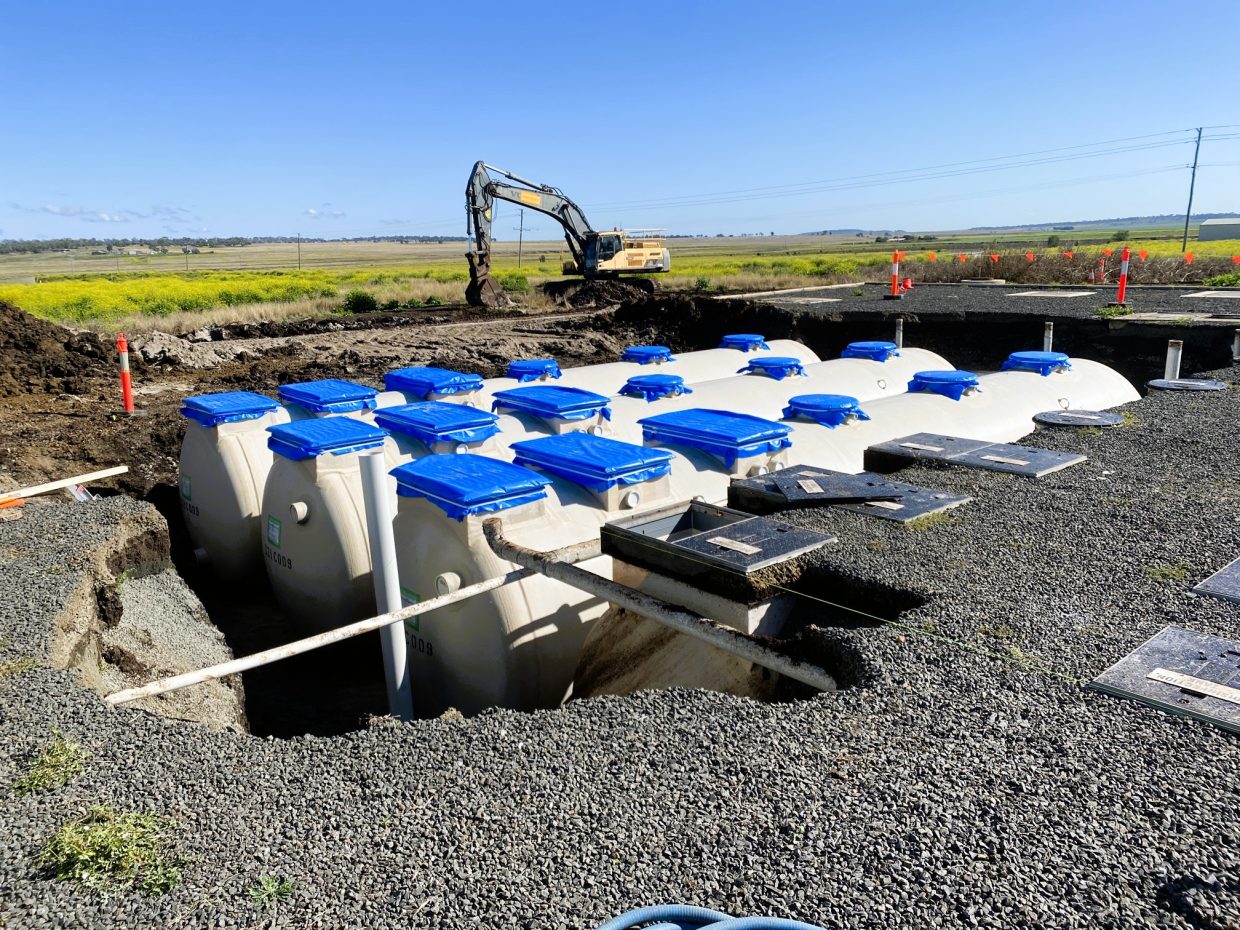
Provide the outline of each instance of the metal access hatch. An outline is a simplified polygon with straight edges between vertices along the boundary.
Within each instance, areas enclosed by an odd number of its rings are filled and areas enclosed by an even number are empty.
[[[1233,561],[1198,584],[1192,589],[1196,593],[1203,594],[1219,598],[1233,603],[1240,604],[1240,558]]]
[[[724,507],[694,501],[673,505],[608,523],[601,528],[602,552],[672,577],[699,579],[714,572],[749,574],[796,557],[836,540],[831,536]]]
[[[850,474],[809,466],[794,466],[762,476],[733,480],[729,489],[729,504],[756,513],[792,507],[829,506],[868,516],[899,522],[907,522],[966,503],[972,498],[889,479],[885,476],[869,472]]]
[[[1089,686],[1093,690],[1136,701],[1173,713],[1188,716],[1220,727],[1234,733],[1240,733],[1240,642],[1174,627],[1167,627],[1092,681]]]
[[[865,453],[866,468],[886,472],[919,461],[931,461],[983,470],[1038,477],[1087,461],[1087,456],[1004,443],[997,443],[929,433],[918,433],[869,447]]]

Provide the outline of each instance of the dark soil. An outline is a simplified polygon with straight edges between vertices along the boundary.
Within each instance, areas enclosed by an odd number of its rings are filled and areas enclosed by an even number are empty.
[[[576,308],[607,307],[648,298],[654,292],[654,283],[646,279],[633,279],[627,280],[609,279],[571,280],[549,282],[543,285],[544,293],[561,306]]]
[[[9,304],[0,302],[0,398],[29,394],[82,393],[91,389],[93,381],[109,375],[114,349],[93,333],[74,333],[36,318]]]

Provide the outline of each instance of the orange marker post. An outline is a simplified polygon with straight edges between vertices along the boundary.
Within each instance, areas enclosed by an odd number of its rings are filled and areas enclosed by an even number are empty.
[[[1105,266],[1105,258],[1099,258],[1096,279],[1096,284],[1101,284],[1105,282],[1105,277],[1106,273]]]
[[[1125,302],[1130,255],[1129,246],[1125,246],[1122,251],[1117,296],[1117,306],[1124,306]]]
[[[890,283],[890,293],[883,299],[901,299],[903,295],[900,290],[899,267],[900,252],[897,250],[893,252]]]
[[[128,344],[123,332],[118,334],[117,343],[117,349],[119,361],[119,369],[125,415],[130,415],[134,414],[134,405],[129,361]]]
[[[1190,265],[1194,263],[1195,254],[1187,251],[1184,255],[1184,259],[1185,263]]]

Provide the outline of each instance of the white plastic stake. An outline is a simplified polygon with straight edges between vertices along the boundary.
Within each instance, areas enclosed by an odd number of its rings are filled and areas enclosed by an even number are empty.
[[[1240,361],[1240,329],[1235,329],[1233,337],[1233,347],[1232,351],[1233,357],[1233,361]]]
[[[1043,351],[1048,352],[1052,351],[1054,325],[1053,321],[1046,321],[1044,324],[1043,347]]]
[[[902,316],[896,320],[895,340],[894,340],[897,348],[903,348],[904,342],[904,320]]]
[[[1164,379],[1169,380],[1175,380],[1179,379],[1180,375],[1183,347],[1183,340],[1169,340],[1165,365]]]
[[[386,464],[383,449],[359,455],[377,607],[380,613],[391,613],[401,609],[401,600],[393,530],[393,519],[386,491]],[[412,699],[403,621],[381,627],[380,633],[390,714],[402,720],[411,720],[413,716]]]

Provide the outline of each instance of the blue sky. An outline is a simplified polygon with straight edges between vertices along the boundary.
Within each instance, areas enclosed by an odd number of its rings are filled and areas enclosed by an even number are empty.
[[[582,206],[595,226],[662,226],[674,233],[796,232],[839,227],[931,229],[1183,211],[1192,154],[1190,127],[1208,126],[1194,212],[1240,210],[1240,127],[1240,71],[1234,55],[1240,12],[1233,0],[1177,5],[1140,0],[1126,4],[665,2],[656,4],[338,2],[6,4],[0,41],[9,80],[0,150],[0,239],[69,236],[464,234],[463,187],[477,158],[562,189]],[[495,224],[499,238],[516,238],[517,208],[503,206]],[[527,212],[527,237],[552,238],[559,228]]]

